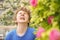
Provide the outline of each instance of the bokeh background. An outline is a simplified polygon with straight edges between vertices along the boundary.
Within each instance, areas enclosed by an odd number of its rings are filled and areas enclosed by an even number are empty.
[[[24,6],[28,8],[31,12],[31,16],[30,25],[28,26],[35,28],[35,30],[38,30],[39,27],[43,27],[46,32],[43,34],[42,33],[42,38],[38,37],[40,38],[36,38],[36,40],[49,40],[49,36],[48,36],[52,29],[53,30],[54,29],[59,31],[59,35],[60,33],[60,0],[0,0],[0,40],[3,40],[9,31],[10,31],[16,28],[16,25],[14,21],[14,14],[16,11],[16,9],[22,7],[20,6]],[[34,34],[37,34],[37,32],[34,32]],[[60,39],[59,38],[59,40],[60,40]]]

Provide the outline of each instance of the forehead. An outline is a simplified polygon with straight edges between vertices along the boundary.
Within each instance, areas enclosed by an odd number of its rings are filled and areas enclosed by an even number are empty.
[[[27,12],[23,11],[18,11],[17,14],[22,13],[26,13],[29,14]]]

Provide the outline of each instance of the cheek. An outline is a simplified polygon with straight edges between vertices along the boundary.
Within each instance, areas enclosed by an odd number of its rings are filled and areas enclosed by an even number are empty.
[[[24,16],[27,18],[30,16],[26,15]]]
[[[16,19],[20,19],[19,18],[20,15],[17,15],[16,18]]]
[[[28,20],[29,20],[29,16],[27,15],[24,17]]]

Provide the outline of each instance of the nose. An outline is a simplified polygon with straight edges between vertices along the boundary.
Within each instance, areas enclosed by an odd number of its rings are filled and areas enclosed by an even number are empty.
[[[24,16],[24,13],[21,13],[21,16]]]

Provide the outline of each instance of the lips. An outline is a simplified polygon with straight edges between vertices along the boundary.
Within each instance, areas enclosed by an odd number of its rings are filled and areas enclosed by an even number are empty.
[[[26,19],[24,18],[19,18],[24,20]]]
[[[22,16],[19,18],[25,20],[24,16]]]

